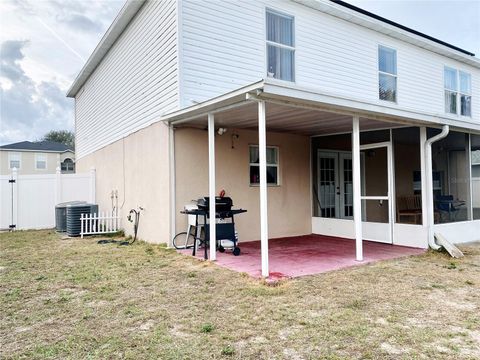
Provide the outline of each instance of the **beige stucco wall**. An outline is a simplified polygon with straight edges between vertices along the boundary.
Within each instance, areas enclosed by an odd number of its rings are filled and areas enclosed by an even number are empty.
[[[76,166],[76,172],[82,172],[89,171],[92,167],[96,169],[96,201],[99,205],[100,211],[110,211],[112,207],[111,196],[112,191],[117,190],[120,214],[122,218],[122,224],[127,234],[133,234],[133,224],[126,220],[131,208],[144,207],[140,219],[138,237],[147,241],[157,243],[167,243],[169,236],[169,192],[168,129],[164,123],[157,123],[143,129],[78,160]]]
[[[9,166],[9,153],[12,152],[21,154],[21,166],[17,173],[21,175],[44,174],[55,174],[56,169],[65,158],[70,158],[75,161],[74,153],[72,152],[56,153],[50,152],[16,151],[0,150],[0,175],[7,175],[11,173]],[[46,155],[47,163],[47,169],[35,169],[35,158],[36,154],[42,154]]]
[[[269,186],[268,194],[269,238],[307,234],[311,234],[311,214],[309,154],[309,137],[268,132],[266,144],[279,147],[280,186]],[[258,240],[260,236],[259,211],[259,187],[249,185],[249,144],[258,144],[258,135],[256,131],[243,130],[235,131],[240,137],[232,143],[232,130],[221,136],[216,135],[216,193],[224,189],[228,196],[232,197],[236,208],[248,209],[247,213],[239,215],[236,219],[236,227],[239,233],[240,241]],[[186,230],[186,216],[179,213],[190,200],[208,195],[208,138],[206,130],[190,129],[175,129],[176,200],[176,224],[177,232]]]

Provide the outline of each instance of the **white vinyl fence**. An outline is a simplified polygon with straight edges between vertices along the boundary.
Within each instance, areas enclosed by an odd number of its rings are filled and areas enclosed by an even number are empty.
[[[0,229],[7,229],[13,225],[19,230],[53,228],[55,224],[55,205],[59,203],[78,200],[95,203],[95,172],[93,168],[89,173],[75,174],[62,174],[58,168],[56,174],[26,175],[18,175],[14,168],[11,175],[0,175]]]
[[[104,234],[115,233],[120,230],[121,220],[115,211],[111,213],[100,212],[99,214],[95,213],[91,214],[81,214],[81,230],[80,234],[82,238],[86,235]]]

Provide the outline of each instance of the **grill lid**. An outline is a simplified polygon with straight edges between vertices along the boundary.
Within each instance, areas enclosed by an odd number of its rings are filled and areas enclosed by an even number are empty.
[[[217,196],[215,199],[216,207],[216,211],[230,211],[233,205],[233,200],[229,197],[222,197]],[[198,207],[201,209],[208,210],[209,208],[209,196],[198,199]]]

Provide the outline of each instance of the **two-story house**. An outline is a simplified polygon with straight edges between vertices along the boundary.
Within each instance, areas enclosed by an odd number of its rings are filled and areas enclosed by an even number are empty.
[[[215,0],[127,1],[67,93],[75,99],[77,166],[81,172],[95,166],[97,173],[97,202],[107,207],[112,189],[120,191],[124,215],[130,208],[143,207],[139,237],[151,242],[169,242],[175,233],[186,229],[186,216],[179,213],[187,202],[205,195],[215,196],[223,188],[237,206],[249,211],[236,221],[240,241],[261,240],[262,275],[268,276],[268,243],[280,237],[318,234],[355,239],[357,261],[363,259],[363,240],[423,248],[438,248],[433,234],[440,233],[454,243],[480,239],[480,186],[472,180],[472,153],[480,150],[480,60],[472,53],[340,1],[300,0],[219,1]],[[215,259],[215,242],[211,240],[211,259]],[[213,217],[216,206],[210,206],[210,213]]]
[[[75,173],[75,156],[74,151],[64,144],[50,141],[40,141],[36,142],[24,141],[0,146],[0,175],[10,175],[15,168],[18,174],[23,175],[46,174],[56,174],[57,167],[63,173]]]

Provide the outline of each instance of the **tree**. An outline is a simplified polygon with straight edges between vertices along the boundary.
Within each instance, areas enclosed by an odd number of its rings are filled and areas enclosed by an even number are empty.
[[[74,150],[75,144],[75,137],[73,132],[65,130],[52,130],[47,133],[42,139],[42,141],[49,141],[56,142],[64,144],[68,146],[73,150]]]

